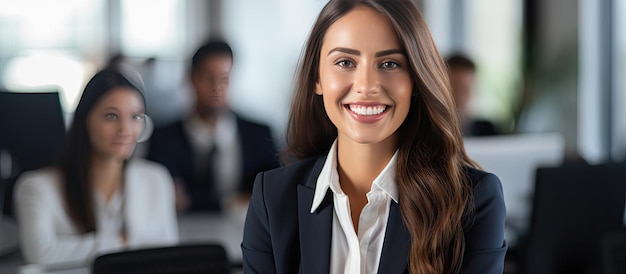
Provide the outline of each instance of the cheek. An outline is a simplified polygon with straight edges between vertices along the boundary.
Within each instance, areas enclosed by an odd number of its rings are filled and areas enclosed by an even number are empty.
[[[394,96],[399,104],[404,104],[409,105],[412,98],[413,92],[413,85],[411,81],[408,77],[399,77],[399,79],[396,79],[390,83],[392,83],[392,88],[395,92]]]
[[[100,125],[95,123],[91,123],[91,124],[88,128],[89,132],[88,130],[89,140],[90,140],[92,145],[96,146],[103,142],[100,140],[106,139],[108,135],[108,133],[107,129],[105,125]]]
[[[337,93],[336,95],[340,94],[350,89],[353,80],[349,74],[340,72],[334,72],[330,71],[326,76],[324,80],[328,90],[333,91],[331,92]]]
[[[137,139],[141,134],[144,130],[146,128],[145,123],[144,121],[138,121],[134,127],[133,128],[133,137],[134,137],[136,141]]]

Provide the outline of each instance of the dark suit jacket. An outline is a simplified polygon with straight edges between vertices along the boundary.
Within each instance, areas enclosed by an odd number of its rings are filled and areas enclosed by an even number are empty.
[[[317,179],[325,161],[325,156],[303,160],[285,167],[261,173],[256,178],[252,199],[249,206],[245,226],[242,247],[244,273],[328,273],[330,266],[331,234],[333,215],[332,191],[328,191],[324,200],[316,212],[310,214]],[[468,168],[468,175],[475,188],[475,213],[474,218],[465,230],[466,249],[462,266],[462,273],[502,273],[505,255],[507,247],[504,241],[504,230],[505,208],[500,181],[495,175]],[[399,206],[392,201],[379,267],[379,273],[407,273],[410,245],[409,234],[401,218]]]
[[[279,163],[275,145],[273,141],[269,127],[249,121],[237,115],[236,116],[238,135],[240,139],[241,155],[242,165],[241,163],[242,172],[238,188],[241,193],[251,193],[254,180],[257,173],[278,167]],[[169,126],[156,129],[151,137],[147,158],[160,163],[167,167],[173,177],[181,179],[188,189],[194,175],[194,159],[191,145],[181,120]],[[207,199],[207,195],[195,195],[191,192],[191,210],[198,207],[193,205],[203,204],[207,201],[196,201],[199,199]]]

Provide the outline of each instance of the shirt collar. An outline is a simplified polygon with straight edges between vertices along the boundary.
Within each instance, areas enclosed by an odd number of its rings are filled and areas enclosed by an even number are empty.
[[[183,126],[194,147],[201,150],[210,148],[214,145],[220,147],[226,147],[231,143],[237,141],[236,136],[237,124],[236,117],[231,111],[223,111],[218,114],[215,129],[212,129],[206,125],[204,121],[195,113],[183,122]]]
[[[331,189],[336,194],[344,194],[339,184],[339,178],[337,168],[337,140],[335,139],[329,151],[321,171],[317,179],[316,186],[311,209],[311,213],[315,212],[322,202],[328,190]],[[398,200],[398,193],[396,181],[396,164],[398,151],[396,151],[388,163],[378,176],[374,179],[372,188],[376,187],[380,189],[392,198],[397,204]]]

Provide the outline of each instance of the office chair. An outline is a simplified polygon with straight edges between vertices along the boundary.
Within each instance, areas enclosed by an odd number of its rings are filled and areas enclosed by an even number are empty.
[[[11,155],[11,170],[7,172],[0,170],[0,172],[10,174],[9,178],[5,178],[4,212],[11,215],[12,211],[12,191],[15,180],[25,171],[37,169],[50,164],[57,157],[65,137],[65,125],[58,92],[20,93],[0,91],[0,150]],[[0,163],[3,167],[7,163]]]
[[[147,273],[180,274],[205,273],[226,274],[230,273],[230,264],[225,251],[224,247],[218,244],[184,244],[175,246],[139,249],[118,252],[101,255],[95,258],[92,265],[92,274],[122,274],[129,273],[138,274]]]
[[[602,273],[602,239],[607,232],[617,230],[624,227],[623,221],[626,192],[626,164],[606,164],[594,166],[579,164],[571,164],[554,168],[541,168],[537,169],[535,192],[533,200],[530,229],[522,253],[523,258],[522,273],[540,274],[545,273],[557,274],[566,273],[570,274],[583,273]]]
[[[626,273],[626,230],[621,230],[607,233],[603,238],[603,257],[604,269],[606,274],[621,274]]]

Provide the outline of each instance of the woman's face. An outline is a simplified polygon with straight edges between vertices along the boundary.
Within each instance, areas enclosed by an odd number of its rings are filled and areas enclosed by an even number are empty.
[[[345,140],[363,144],[374,144],[391,141],[394,147],[397,141],[396,132],[407,116],[409,111],[413,87],[408,60],[403,47],[391,23],[385,16],[370,8],[360,6],[351,11],[331,25],[325,35],[320,54],[320,68],[319,79],[316,85],[316,94],[322,95],[326,113],[337,128],[340,141]]]
[[[94,156],[110,159],[123,160],[130,157],[135,147],[138,138],[144,128],[145,111],[143,101],[138,92],[128,87],[118,87],[110,91],[101,98],[92,109],[87,120],[87,128]]]

